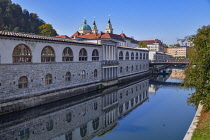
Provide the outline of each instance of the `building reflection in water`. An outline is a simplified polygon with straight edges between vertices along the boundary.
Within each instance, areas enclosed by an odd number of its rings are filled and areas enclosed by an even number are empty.
[[[61,101],[22,111],[10,114],[0,116],[0,140],[43,140],[47,139],[56,140],[82,140],[91,139],[97,136],[101,136],[109,132],[118,125],[118,120],[124,116],[143,103],[143,102],[148,100],[149,79],[145,79],[135,83],[131,83],[119,86],[108,88],[102,91],[98,91],[79,96]]]

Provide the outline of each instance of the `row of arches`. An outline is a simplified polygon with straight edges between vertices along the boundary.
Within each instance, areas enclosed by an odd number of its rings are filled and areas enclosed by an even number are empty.
[[[12,56],[13,56],[13,63],[19,63],[32,62],[32,54],[30,49],[27,45],[23,44],[19,44],[14,48]],[[41,56],[41,62],[55,62],[55,57],[56,57],[54,49],[50,46],[46,46],[42,49]],[[72,49],[69,47],[65,47],[62,54],[62,61],[73,61],[74,59],[74,55]],[[85,48],[81,48],[79,52],[79,61],[87,61],[88,56],[87,51]],[[99,59],[99,53],[97,49],[94,49],[92,52],[92,61],[98,61]]]
[[[28,84],[29,84],[28,78],[25,76],[23,76],[19,78],[18,83],[18,88],[21,89],[28,88]],[[48,73],[45,77],[45,85],[49,85],[53,83],[53,78],[52,74]],[[66,72],[65,77],[65,81],[71,81],[71,72]],[[85,71],[86,70],[82,70],[81,74],[80,75],[82,79],[86,79],[86,75],[87,75]],[[98,72],[96,68],[93,73],[94,77],[97,77],[98,76]]]
[[[125,60],[141,60],[144,59],[142,60],[148,59],[148,53],[140,53],[140,55],[137,51],[135,56],[134,57],[134,52],[131,52],[131,59],[130,58],[130,57],[128,50],[125,54]],[[122,51],[120,51],[119,54],[119,60],[124,60],[124,56]]]

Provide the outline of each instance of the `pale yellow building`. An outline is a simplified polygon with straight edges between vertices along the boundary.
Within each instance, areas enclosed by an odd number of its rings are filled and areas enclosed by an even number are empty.
[[[167,48],[166,50],[168,54],[172,55],[174,57],[186,57],[189,49],[189,47],[170,47],[172,48]]]

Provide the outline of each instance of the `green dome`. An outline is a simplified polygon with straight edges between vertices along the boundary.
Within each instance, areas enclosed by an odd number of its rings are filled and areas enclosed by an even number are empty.
[[[91,32],[91,27],[88,25],[86,20],[85,19],[83,23],[79,28],[80,32],[82,30],[90,30]]]

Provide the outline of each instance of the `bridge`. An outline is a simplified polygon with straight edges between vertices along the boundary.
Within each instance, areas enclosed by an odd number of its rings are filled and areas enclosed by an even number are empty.
[[[185,65],[189,64],[189,60],[166,60],[162,61],[156,60],[154,61],[150,61],[150,66],[159,65]]]

